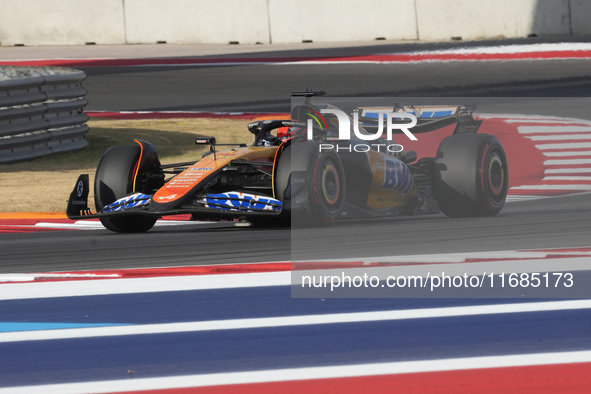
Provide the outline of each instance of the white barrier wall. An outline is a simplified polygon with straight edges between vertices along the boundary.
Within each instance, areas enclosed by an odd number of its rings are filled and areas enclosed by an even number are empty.
[[[526,37],[531,34],[544,35],[569,35],[569,13],[568,0],[500,0],[490,1],[460,0],[449,1],[433,0],[416,0],[416,5],[419,35],[419,39],[427,41],[449,40],[453,37],[461,37],[465,40],[470,39],[492,38],[501,36],[510,37]]]
[[[125,0],[125,13],[127,36],[127,43],[154,43],[158,41],[165,41],[169,43],[219,43],[226,44],[234,40],[242,44],[269,43],[269,18],[267,10],[267,0],[176,0],[172,1],[152,0]]]
[[[273,43],[298,43],[308,39],[315,42],[358,41],[373,40],[377,38],[396,39],[417,39],[417,33],[414,0],[376,0],[354,1],[332,0],[269,0],[269,13],[271,17],[271,37]]]
[[[591,34],[591,1],[587,0],[571,0],[570,7],[571,5],[572,25],[572,29],[573,35],[586,35]]]
[[[431,41],[448,41],[452,37],[460,37],[464,40],[499,37],[525,37],[531,34],[542,36],[591,34],[591,0],[321,0],[47,0],[0,0],[0,45],[79,45],[91,42],[98,44],[153,43],[160,41],[171,43],[228,43],[234,41],[244,44],[265,43],[295,43],[307,40],[321,42],[373,40],[377,38]]]
[[[125,41],[123,10],[122,0],[0,0],[0,46],[10,46],[18,44],[33,45],[83,45],[89,42],[94,42],[98,44],[110,44],[121,43]]]

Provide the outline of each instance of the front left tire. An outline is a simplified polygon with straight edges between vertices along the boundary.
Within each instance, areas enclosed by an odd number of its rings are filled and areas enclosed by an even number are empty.
[[[106,206],[114,202],[118,199],[126,196],[134,192],[134,176],[137,168],[137,175],[135,178],[142,178],[144,169],[138,168],[139,164],[141,149],[139,145],[126,145],[122,146],[116,146],[109,149],[104,153],[100,161],[95,175],[94,194],[96,208],[99,212]],[[130,214],[114,217],[100,218],[101,223],[108,229],[115,232],[124,233],[134,233],[145,232],[151,229],[158,218]],[[151,194],[151,190],[135,190],[135,192],[139,192]]]

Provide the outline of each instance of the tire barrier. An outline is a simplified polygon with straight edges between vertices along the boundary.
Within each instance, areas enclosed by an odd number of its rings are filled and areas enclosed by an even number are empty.
[[[81,85],[86,76],[85,72],[73,69],[56,67],[22,67],[6,66],[0,68],[0,163],[6,163],[29,159],[59,152],[81,149],[89,145],[83,136],[89,129],[86,123],[88,117],[82,110],[87,104],[86,91]]]

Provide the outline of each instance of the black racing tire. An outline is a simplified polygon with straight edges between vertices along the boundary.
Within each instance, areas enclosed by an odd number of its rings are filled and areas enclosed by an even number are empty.
[[[308,219],[311,225],[328,225],[333,223],[338,219],[342,212],[345,204],[345,199],[346,183],[344,169],[338,154],[334,151],[315,152],[310,157],[308,168],[308,201],[310,213]]]
[[[291,223],[291,201],[290,197],[291,167],[291,161],[292,145],[288,145],[281,153],[277,160],[273,173],[273,191],[274,197],[282,202],[282,210],[280,214],[272,216],[256,217],[247,218],[250,222],[257,226],[264,227],[288,227]]]
[[[116,146],[109,149],[104,153],[100,161],[95,175],[94,192],[95,203],[97,211],[101,211],[105,206],[133,192],[133,175],[135,168],[138,164],[141,149],[139,145],[126,145],[124,146]],[[122,233],[134,233],[145,232],[151,229],[158,218],[136,215],[124,215],[116,217],[101,218],[100,221],[106,228],[112,231]]]
[[[338,219],[344,207],[346,187],[344,169],[338,154],[333,151],[319,152],[319,144],[315,142],[296,142],[285,148],[280,157],[274,172],[274,193],[276,198],[283,202],[283,211],[278,217],[283,225],[291,225],[297,227],[315,227],[329,225]],[[305,190],[307,203],[303,205],[299,203],[294,205],[292,192],[300,196],[301,190]],[[292,177],[295,173],[298,180],[297,187],[292,184]]]
[[[293,145],[291,143],[282,151],[275,164],[273,175],[273,191],[274,197],[282,202],[282,210],[280,214],[272,216],[253,216],[245,218],[257,227],[287,227],[291,225],[291,181]]]
[[[288,145],[283,151],[278,159],[278,161],[274,170],[273,188],[274,196],[284,203],[284,212],[290,213],[290,190],[289,188],[291,180],[292,164],[292,159],[293,145]],[[285,202],[287,202],[287,206],[285,206]],[[288,197],[286,201],[286,197]]]
[[[442,213],[451,217],[462,217],[493,216],[499,213],[504,205],[508,189],[509,176],[506,155],[500,142],[495,136],[487,134],[457,134],[444,139],[439,146],[435,160],[432,184],[433,193]]]

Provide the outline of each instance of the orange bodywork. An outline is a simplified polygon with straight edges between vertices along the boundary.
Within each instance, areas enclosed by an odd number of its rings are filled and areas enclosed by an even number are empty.
[[[213,154],[208,155],[175,177],[156,192],[153,197],[153,201],[157,203],[167,203],[178,200],[184,196],[202,181],[221,168],[229,165],[231,161],[239,159],[250,161],[268,161],[270,166],[272,166],[277,147],[241,147],[215,153],[215,159]]]

